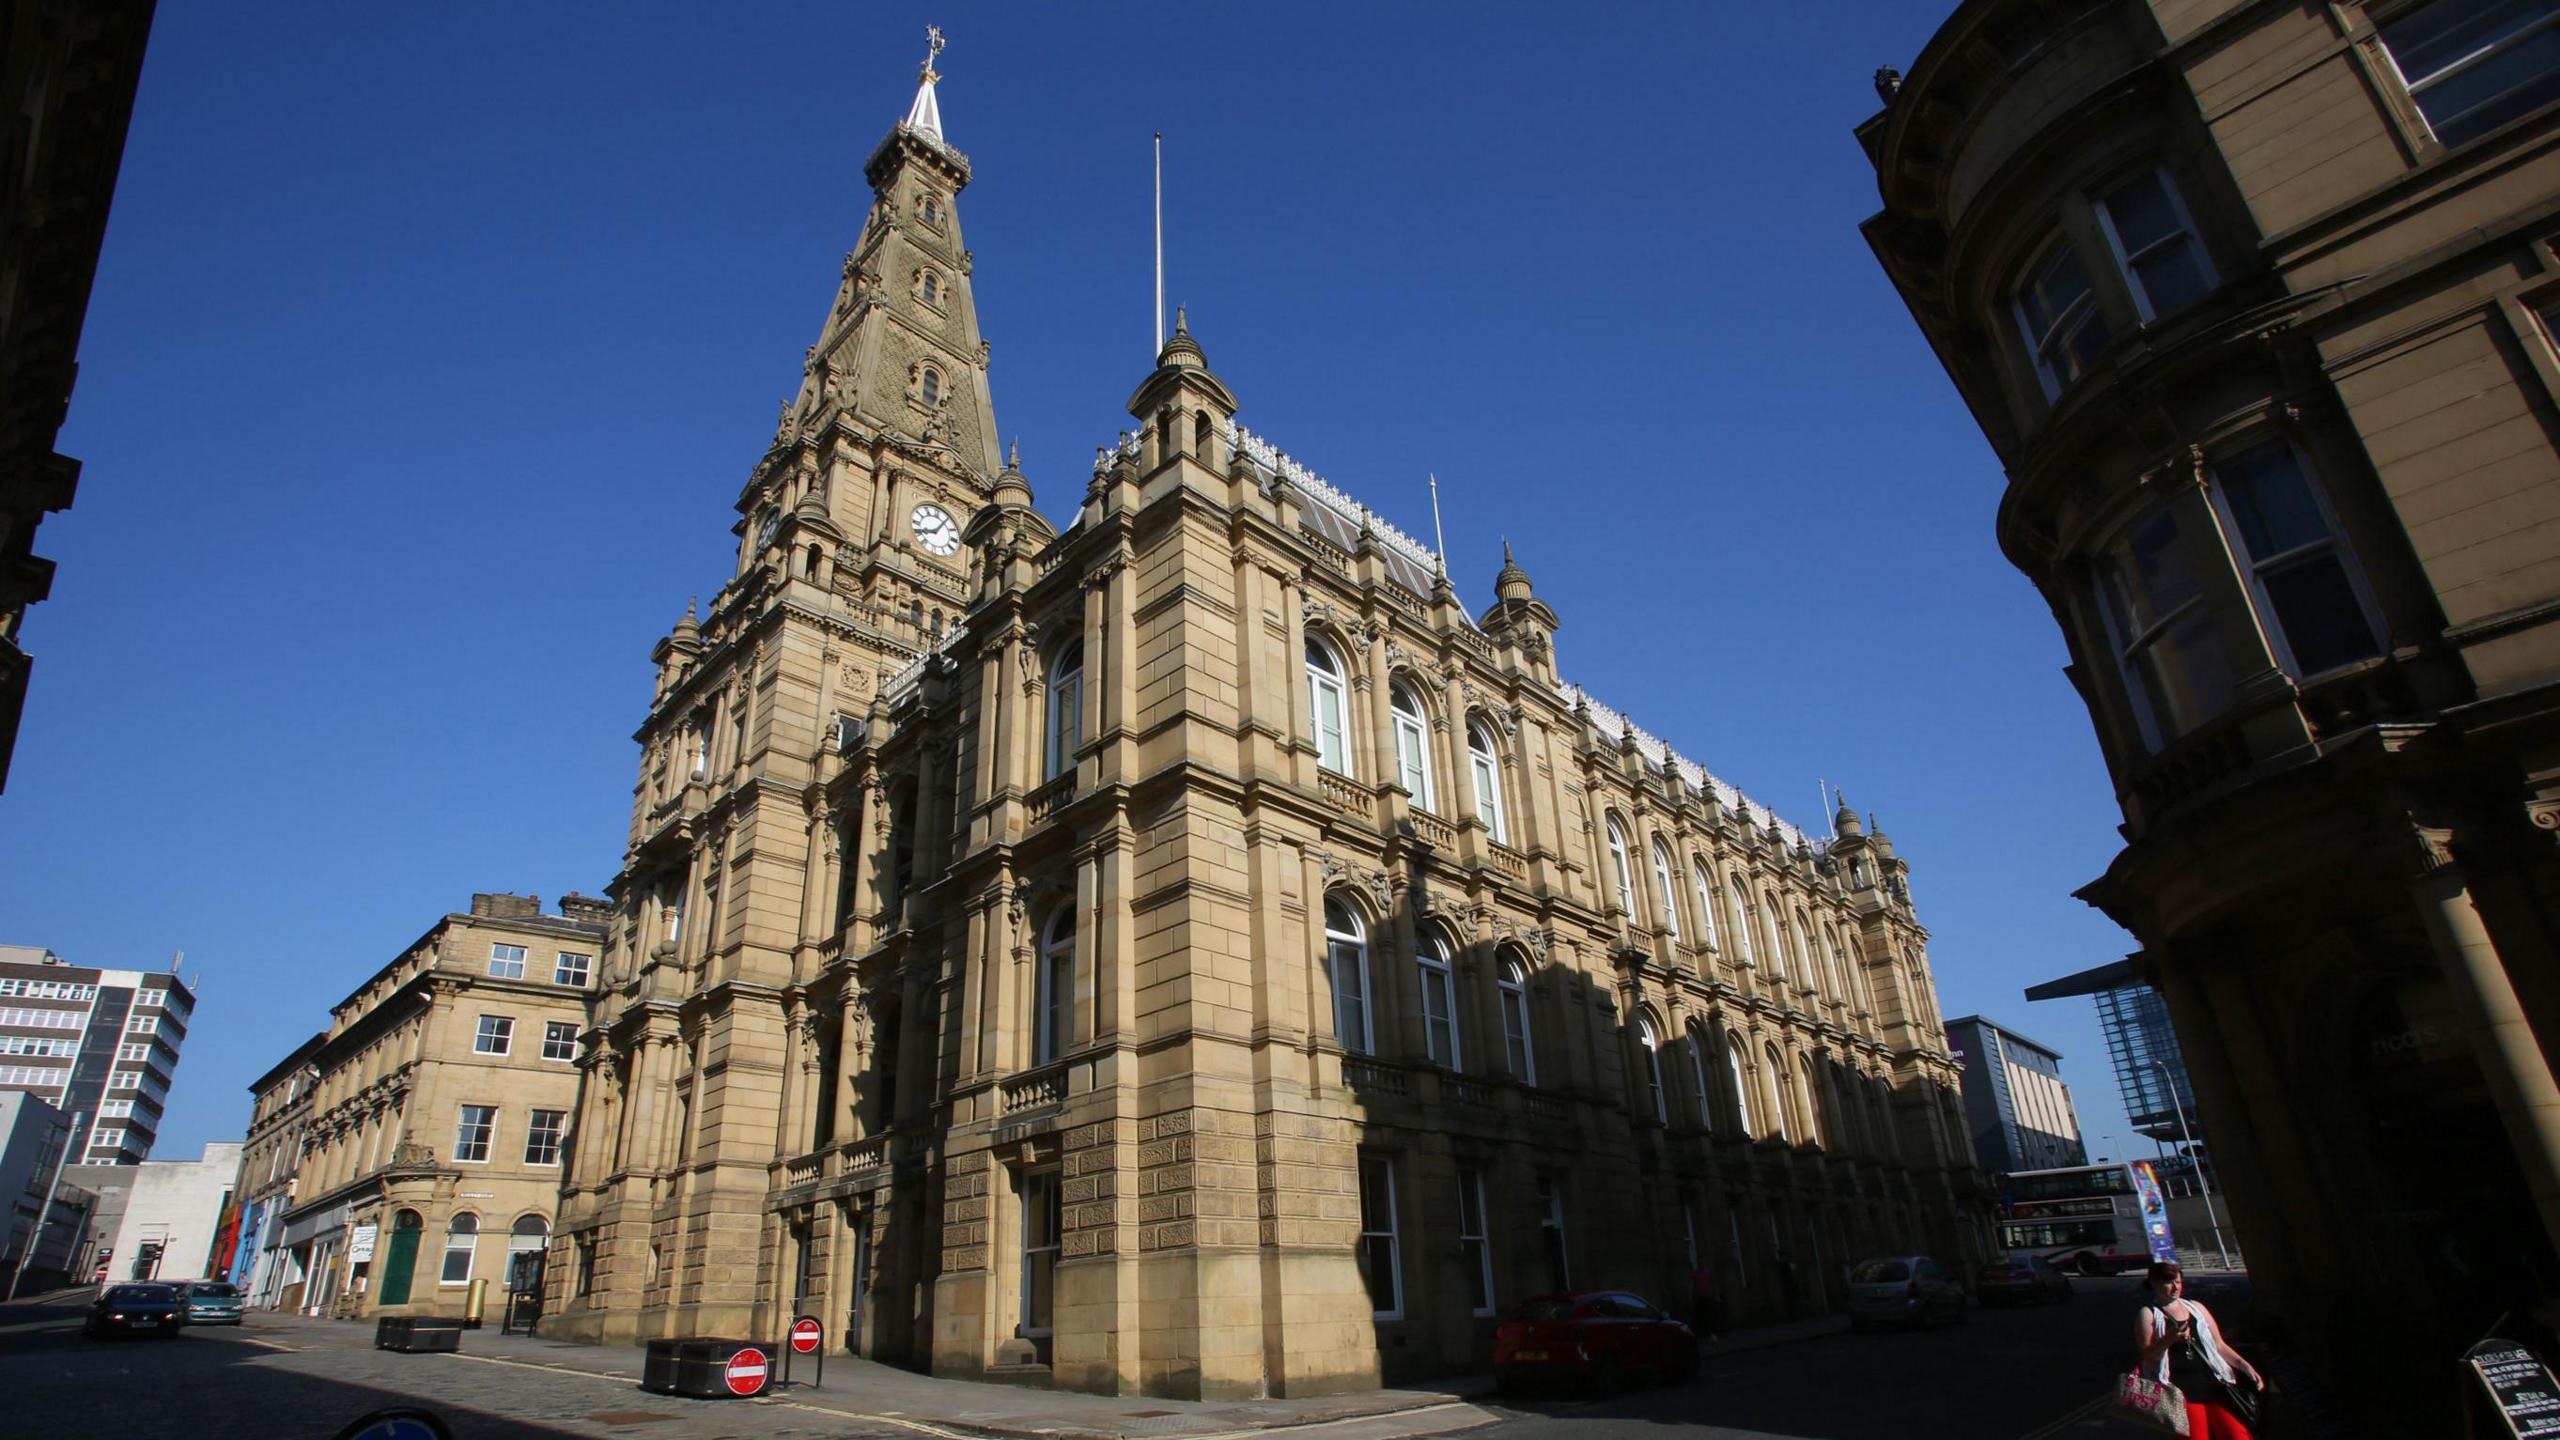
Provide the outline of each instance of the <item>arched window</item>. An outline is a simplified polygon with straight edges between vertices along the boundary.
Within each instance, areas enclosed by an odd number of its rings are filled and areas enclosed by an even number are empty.
[[[1345,1049],[1362,1054],[1372,1053],[1368,996],[1368,950],[1363,922],[1351,906],[1340,899],[1329,896],[1325,903],[1326,969],[1333,993],[1334,1033]]]
[[[1774,896],[1768,896],[1758,908],[1758,916],[1763,929],[1762,937],[1766,944],[1768,967],[1773,978],[1782,982],[1786,977],[1786,947],[1778,903]]]
[[[1524,1084],[1536,1085],[1536,1077],[1526,975],[1518,960],[1505,957],[1499,972],[1498,993],[1508,1063],[1511,1075]]]
[[[1753,1133],[1751,1096],[1744,1061],[1744,1047],[1740,1037],[1729,1031],[1725,1039],[1725,1057],[1736,1108],[1736,1122],[1741,1134],[1747,1138]]]
[[[1390,697],[1398,781],[1420,808],[1437,812],[1429,753],[1429,728],[1422,702],[1411,686],[1399,680],[1391,688]]]
[[[507,1280],[511,1286],[516,1282],[519,1270],[524,1267],[538,1267],[541,1263],[540,1257],[547,1248],[549,1229],[547,1221],[540,1214],[526,1214],[515,1222],[509,1238]]]
[[[925,303],[938,306],[941,301],[941,282],[939,276],[931,270],[920,271],[918,286],[920,296]]]
[[[1639,1013],[1636,1022],[1638,1043],[1640,1047],[1647,1103],[1656,1123],[1668,1125],[1668,1111],[1659,1053],[1659,1039],[1650,1018]]]
[[[929,409],[938,407],[942,397],[942,378],[937,368],[927,366],[922,370],[919,382],[919,395],[924,406]]]
[[[1073,902],[1060,905],[1045,928],[1039,946],[1033,1030],[1035,1065],[1048,1063],[1063,1054],[1071,1038],[1075,983],[1076,918]]]
[[[918,200],[918,214],[922,223],[930,227],[939,228],[941,216],[941,211],[937,198],[930,194],[925,194]]]
[[[1796,1100],[1799,1106],[1802,1133],[1807,1144],[1822,1145],[1826,1143],[1826,1133],[1820,1109],[1821,1090],[1812,1071],[1810,1060],[1800,1056],[1795,1074]]]
[[[1738,876],[1731,881],[1730,888],[1735,911],[1732,918],[1739,962],[1744,965],[1754,965],[1757,960],[1753,929],[1753,907],[1745,882]]]
[[[1626,833],[1617,818],[1613,815],[1606,818],[1606,835],[1617,903],[1622,912],[1631,920],[1637,916],[1632,880],[1632,872]]]
[[[471,1280],[479,1228],[477,1216],[469,1212],[460,1212],[451,1217],[441,1265],[440,1283],[444,1285],[465,1285]]]
[[[1207,410],[1198,410],[1193,416],[1191,452],[1194,457],[1206,460],[1208,456],[1208,442],[1213,432],[1213,425]]]
[[[1814,987],[1820,972],[1821,956],[1815,944],[1811,924],[1800,907],[1794,914],[1797,942],[1797,953],[1800,963],[1801,982],[1809,988]]]
[[[1462,1069],[1460,1033],[1455,1014],[1453,978],[1447,946],[1436,936],[1424,936],[1416,947],[1422,1018],[1427,1056],[1433,1063],[1453,1070]]]
[[[1765,1048],[1763,1074],[1765,1104],[1770,1117],[1770,1132],[1783,1141],[1792,1138],[1788,1099],[1789,1082],[1787,1066],[1773,1044]]]
[[[1321,768],[1347,776],[1353,773],[1345,732],[1346,698],[1345,674],[1339,661],[1327,646],[1310,636],[1305,647],[1305,661],[1309,691],[1312,732]]]
[[[1072,771],[1081,742],[1081,725],[1083,662],[1081,640],[1075,640],[1063,647],[1052,665],[1048,679],[1046,742],[1044,777],[1052,779]]]
[[[1692,853],[1692,881],[1702,926],[1701,942],[1709,949],[1717,948],[1718,932],[1715,916],[1714,886],[1711,875],[1702,857]]]
[[[1658,837],[1651,848],[1656,888],[1657,909],[1661,925],[1672,940],[1677,941],[1681,933],[1677,915],[1677,899],[1669,851]]]
[[[1507,823],[1495,746],[1490,730],[1481,720],[1470,719],[1467,730],[1469,758],[1477,815],[1486,827],[1492,840],[1497,843],[1507,843]]]
[[[1686,1048],[1690,1079],[1698,1122],[1702,1128],[1712,1131],[1716,1128],[1707,1054],[1709,1043],[1706,1031],[1693,1022],[1686,1031]]]

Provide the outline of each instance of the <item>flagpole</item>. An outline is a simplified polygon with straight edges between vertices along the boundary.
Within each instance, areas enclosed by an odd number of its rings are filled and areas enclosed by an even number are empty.
[[[1431,473],[1429,477],[1435,535],[1435,545],[1442,570],[1446,573],[1445,548],[1445,535],[1443,531],[1437,490],[1436,473]]]
[[[1162,189],[1162,134],[1157,131],[1154,136],[1154,208],[1155,284],[1154,297],[1155,353],[1161,354],[1165,342],[1163,321],[1164,293],[1163,214]]]

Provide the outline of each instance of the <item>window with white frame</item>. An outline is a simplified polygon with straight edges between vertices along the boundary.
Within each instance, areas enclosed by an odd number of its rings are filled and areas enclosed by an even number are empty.
[[[1022,1220],[1022,1265],[1019,1327],[1024,1334],[1043,1335],[1051,1333],[1054,1323],[1055,1271],[1062,1247],[1062,1189],[1060,1172],[1050,1167],[1022,1171],[1016,1187]]]
[[[72,1072],[70,1067],[10,1065],[0,1067],[0,1084],[15,1085],[58,1086],[67,1082]],[[111,1078],[110,1088],[134,1088],[135,1080],[127,1079],[119,1086],[117,1078]]]
[[[1368,996],[1368,952],[1363,921],[1351,906],[1338,898],[1328,897],[1324,907],[1327,972],[1333,994],[1334,1034],[1345,1049],[1362,1054],[1372,1053]]]
[[[1729,1031],[1725,1039],[1725,1057],[1737,1110],[1735,1118],[1739,1133],[1747,1137],[1754,1133],[1750,1088],[1745,1066],[1743,1045],[1740,1036]]]
[[[2279,439],[2213,461],[2211,493],[2229,519],[2254,600],[2285,668],[2297,678],[2311,677],[2382,653],[2379,624],[2360,578],[2338,538],[2338,530],[2296,447]]]
[[[1359,1159],[1361,1237],[1359,1252],[1362,1272],[1376,1317],[1384,1320],[1402,1317],[1395,1179],[1390,1157],[1363,1153]]]
[[[1659,1037],[1649,1017],[1639,1015],[1636,1020],[1636,1036],[1640,1049],[1646,1104],[1656,1123],[1667,1125],[1669,1118],[1659,1052]]]
[[[1787,1100],[1788,1070],[1777,1049],[1771,1045],[1765,1049],[1763,1074],[1765,1107],[1770,1117],[1770,1132],[1783,1141],[1791,1138],[1790,1116]]]
[[[1701,942],[1706,948],[1713,949],[1719,944],[1713,881],[1708,868],[1701,857],[1693,852],[1691,866],[1693,887],[1702,927]]]
[[[159,1017],[155,1015],[134,1015],[129,1018],[125,1031],[129,1034],[153,1034],[158,1030]]]
[[[1410,685],[1399,680],[1390,689],[1390,704],[1399,785],[1407,791],[1416,806],[1437,813],[1430,760],[1429,725],[1422,701]]]
[[[2099,308],[2097,291],[2069,237],[2058,233],[2026,268],[2012,300],[2016,319],[2049,400],[2055,399],[2092,366],[2112,342],[2112,333]]]
[[[470,1212],[460,1212],[451,1217],[440,1270],[440,1284],[448,1286],[466,1286],[471,1279],[479,1232],[478,1218]]]
[[[128,1099],[102,1102],[99,1113],[102,1119],[126,1118],[132,1114],[133,1104]]]
[[[556,953],[554,984],[577,988],[587,987],[592,972],[593,962],[591,954],[564,951]]]
[[[0,1025],[30,1028],[85,1029],[85,1014],[79,1011],[33,1008],[0,1008]]]
[[[2560,98],[2560,0],[2436,0],[2407,9],[2378,26],[2380,38],[2432,133],[2446,146],[2459,145]]]
[[[1305,646],[1305,663],[1310,707],[1312,736],[1316,743],[1319,764],[1323,769],[1347,776],[1352,775],[1352,763],[1346,736],[1347,687],[1343,668],[1328,646],[1310,636]]]
[[[1773,980],[1782,981],[1786,979],[1786,945],[1779,916],[1778,903],[1773,895],[1756,907],[1756,913],[1763,928],[1762,938],[1768,959],[1768,970]]]
[[[1505,957],[1496,983],[1510,1074],[1522,1083],[1536,1085],[1536,1078],[1526,971],[1517,960]]]
[[[1613,814],[1605,818],[1606,839],[1616,902],[1620,910],[1631,920],[1637,917],[1627,836],[1623,827]]]
[[[2140,318],[2147,324],[2174,314],[2210,293],[2216,281],[2196,229],[2166,172],[2151,169],[2123,182],[2092,200],[2096,218]]]
[[[1073,771],[1081,744],[1083,653],[1080,639],[1065,644],[1051,665],[1047,686],[1044,777],[1053,779]]]
[[[136,1042],[120,1045],[118,1051],[118,1059],[128,1061],[142,1061],[148,1059],[153,1048],[151,1042]]]
[[[138,990],[135,1003],[139,1006],[157,1008],[165,1006],[167,991],[155,988]]]
[[[102,1149],[115,1149],[121,1147],[125,1133],[122,1127],[101,1127],[94,1130],[90,1139],[91,1148]]]
[[[511,1052],[513,1018],[505,1016],[484,1014],[479,1017],[474,1046],[475,1054],[506,1055]]]
[[[1457,1175],[1458,1197],[1458,1239],[1469,1288],[1470,1314],[1480,1317],[1495,1313],[1495,1293],[1492,1261],[1486,1223],[1486,1206],[1482,1173],[1474,1167],[1460,1167]]]
[[[1454,987],[1450,959],[1445,943],[1435,936],[1423,936],[1416,948],[1416,955],[1422,1018],[1427,1057],[1435,1064],[1454,1070],[1462,1068],[1459,1029],[1455,1016]]]
[[[521,979],[525,973],[526,948],[520,945],[493,944],[486,974],[496,978]]]
[[[1702,1128],[1712,1131],[1716,1129],[1707,1053],[1709,1046],[1706,1032],[1693,1023],[1687,1028],[1685,1050],[1698,1121]]]
[[[1756,948],[1753,935],[1752,905],[1745,882],[1738,874],[1729,882],[1734,907],[1733,928],[1737,946],[1739,963],[1748,966],[1756,964]]]
[[[2095,584],[2100,609],[2145,747],[2154,751],[2227,708],[2233,696],[2230,666],[2190,560],[2175,503],[2161,506],[2135,522],[2096,557]]]
[[[1678,920],[1676,890],[1673,880],[1673,867],[1667,847],[1658,837],[1651,848],[1659,921],[1667,935],[1675,942],[1680,939],[1681,932]]]
[[[523,1163],[529,1166],[552,1167],[559,1165],[567,1111],[555,1109],[535,1109],[530,1112]]]
[[[129,1090],[140,1088],[143,1079],[142,1072],[135,1070],[118,1070],[109,1077],[108,1088]]]
[[[546,1021],[540,1057],[546,1061],[573,1062],[577,1059],[579,1046],[579,1031],[576,1023],[567,1021]]]
[[[453,1158],[463,1163],[487,1163],[494,1135],[496,1106],[464,1104],[460,1107]]]
[[[1476,812],[1494,842],[1507,844],[1507,820],[1496,748],[1491,730],[1481,720],[1471,720],[1467,730],[1469,763],[1476,804]]]
[[[1571,1284],[1564,1197],[1561,1177],[1553,1172],[1541,1172],[1536,1179],[1536,1200],[1539,1217],[1542,1252],[1546,1261],[1548,1273],[1546,1289],[1559,1292],[1570,1290]]]
[[[1040,941],[1035,989],[1035,1012],[1033,1022],[1034,1064],[1045,1064],[1063,1055],[1071,1039],[1075,990],[1076,915],[1072,902],[1059,905],[1045,928]]]

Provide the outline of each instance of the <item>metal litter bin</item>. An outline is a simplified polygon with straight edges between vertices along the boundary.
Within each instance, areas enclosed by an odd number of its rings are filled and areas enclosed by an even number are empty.
[[[646,1342],[641,1388],[647,1391],[690,1398],[718,1399],[737,1398],[761,1393],[770,1386],[776,1347],[744,1340],[709,1337],[684,1337]],[[753,1388],[742,1392],[731,1386],[729,1375],[730,1362],[749,1350],[761,1357],[762,1371]]]
[[[458,1352],[462,1321],[458,1317],[414,1316],[385,1316],[378,1319],[374,1344],[377,1349],[406,1353]]]

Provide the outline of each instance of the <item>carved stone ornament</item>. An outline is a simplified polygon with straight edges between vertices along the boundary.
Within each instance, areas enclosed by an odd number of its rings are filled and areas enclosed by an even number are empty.
[[[1354,865],[1328,851],[1317,849],[1308,852],[1320,864],[1323,888],[1328,892],[1337,888],[1356,887],[1371,899],[1379,913],[1392,913],[1396,906],[1399,887],[1383,872]]]
[[[1422,668],[1419,659],[1406,650],[1392,637],[1386,641],[1384,654],[1389,668]]]
[[[2412,835],[2418,853],[2414,857],[2416,872],[2422,877],[2455,866],[2458,860],[2453,845],[2453,832],[2449,829],[2413,824]]]
[[[2542,799],[2527,803],[2527,815],[2534,828],[2554,835],[2555,839],[2560,839],[2560,799]]]
[[[814,1073],[820,1068],[821,1046],[824,1018],[817,1010],[805,1010],[797,1017],[796,1024],[800,1037],[803,1070]]]
[[[1006,894],[1007,920],[1019,943],[1024,932],[1028,903],[1035,889],[1031,882],[1024,881],[1009,888]]]

